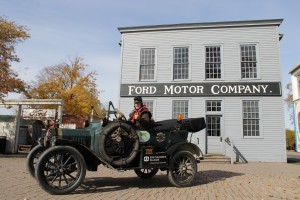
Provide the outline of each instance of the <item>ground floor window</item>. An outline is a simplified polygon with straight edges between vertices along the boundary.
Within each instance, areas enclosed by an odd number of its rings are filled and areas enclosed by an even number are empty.
[[[221,105],[222,101],[218,100],[207,100],[206,103],[206,112],[220,112],[222,111],[222,107]]]
[[[222,108],[222,101],[220,100],[206,100],[206,124],[207,124],[206,128],[207,132],[207,136],[213,136],[220,137],[221,135],[221,126]]]
[[[154,101],[152,100],[144,100],[143,103],[148,109],[152,114],[152,117],[154,117]]]
[[[173,119],[176,119],[178,114],[182,114],[185,119],[189,118],[188,117],[188,111],[189,109],[188,104],[189,104],[188,100],[174,100],[173,103]]]
[[[246,137],[255,137],[260,136],[260,124],[259,105],[259,101],[247,100],[248,101],[243,101],[243,136]]]

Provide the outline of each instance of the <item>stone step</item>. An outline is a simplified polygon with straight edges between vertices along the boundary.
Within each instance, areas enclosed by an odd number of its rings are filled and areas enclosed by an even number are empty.
[[[33,145],[18,145],[18,152],[25,153],[29,153],[32,146]]]
[[[231,159],[230,158],[220,154],[206,154],[205,156],[204,154],[204,159],[200,161],[203,163],[213,163],[217,164],[218,163],[220,164],[231,163]]]

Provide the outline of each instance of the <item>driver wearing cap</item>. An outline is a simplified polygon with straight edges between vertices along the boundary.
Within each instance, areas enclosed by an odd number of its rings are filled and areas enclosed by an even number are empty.
[[[129,119],[131,122],[133,124],[138,127],[142,127],[140,126],[145,123],[149,123],[152,116],[151,112],[150,112],[146,106],[147,105],[143,105],[143,102],[142,97],[138,96],[136,97],[134,97],[134,107],[133,111],[129,114]]]

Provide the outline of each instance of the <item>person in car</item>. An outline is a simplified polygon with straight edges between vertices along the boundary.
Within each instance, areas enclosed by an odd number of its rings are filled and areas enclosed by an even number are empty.
[[[134,107],[133,111],[129,114],[129,119],[131,123],[137,127],[141,127],[149,125],[152,115],[150,111],[148,109],[143,103],[142,97],[138,96],[136,97],[134,97]]]

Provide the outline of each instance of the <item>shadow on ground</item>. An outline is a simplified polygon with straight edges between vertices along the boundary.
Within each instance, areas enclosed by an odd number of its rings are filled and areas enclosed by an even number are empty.
[[[293,163],[300,164],[300,153],[294,152],[287,152],[287,163],[291,163],[295,164]]]
[[[79,194],[89,193],[106,192],[118,191],[125,190],[129,188],[137,188],[141,189],[152,188],[159,188],[174,187],[169,181],[167,175],[157,175],[150,179],[142,179],[138,177],[122,177],[118,178],[106,177],[86,178],[83,183],[74,193]],[[236,176],[241,176],[245,174],[232,172],[217,170],[207,170],[209,171],[198,172],[194,181],[191,187],[206,184],[213,182],[227,179]]]

